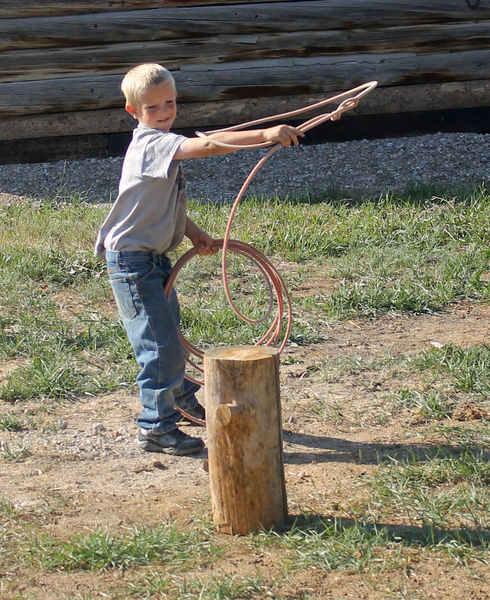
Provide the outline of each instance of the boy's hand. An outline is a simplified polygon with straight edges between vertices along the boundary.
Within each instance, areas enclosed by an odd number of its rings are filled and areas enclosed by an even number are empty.
[[[201,246],[198,251],[199,255],[209,255],[216,254],[219,250],[217,247],[213,246],[215,240],[210,236],[204,232],[199,238],[191,240],[194,246]]]
[[[292,143],[297,146],[299,143],[298,137],[304,137],[304,134],[297,128],[284,124],[264,129],[264,137],[266,142],[281,143],[283,147],[288,147]]]
[[[214,239],[199,227],[187,216],[186,221],[185,235],[190,239],[194,246],[200,246],[198,253],[201,255],[205,255],[216,254],[219,250],[219,248],[213,246]]]

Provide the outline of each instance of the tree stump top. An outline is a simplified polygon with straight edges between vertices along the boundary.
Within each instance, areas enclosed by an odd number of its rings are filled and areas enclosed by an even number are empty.
[[[278,353],[277,349],[267,346],[234,346],[230,347],[221,347],[206,351],[206,356],[214,359],[225,360],[233,360],[246,361],[257,360],[261,358],[277,354]]]

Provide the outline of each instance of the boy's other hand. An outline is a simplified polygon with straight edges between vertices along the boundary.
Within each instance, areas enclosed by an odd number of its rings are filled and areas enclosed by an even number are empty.
[[[215,240],[205,232],[202,232],[199,236],[191,240],[194,246],[200,246],[198,251],[199,255],[210,255],[218,253],[219,249],[215,246],[213,246]]]
[[[201,255],[205,255],[216,254],[219,250],[219,248],[213,245],[215,241],[213,238],[199,227],[187,216],[185,234],[191,241],[195,247],[199,247],[198,252]]]
[[[219,249],[216,247],[211,245],[207,245],[201,244],[201,246],[198,251],[199,255],[212,255],[218,253]]]
[[[297,128],[284,124],[264,129],[265,142],[281,143],[282,147],[287,147],[293,144],[297,146],[299,143],[298,137],[304,137],[304,134]]]

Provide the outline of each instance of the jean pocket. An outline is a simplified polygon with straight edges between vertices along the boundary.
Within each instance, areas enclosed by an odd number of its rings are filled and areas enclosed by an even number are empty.
[[[137,314],[137,309],[136,309],[130,284],[126,279],[109,279],[116,302],[119,314],[123,320],[133,320]]]

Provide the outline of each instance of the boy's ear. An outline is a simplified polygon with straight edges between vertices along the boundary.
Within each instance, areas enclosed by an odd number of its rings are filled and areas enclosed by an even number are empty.
[[[125,109],[133,118],[137,119],[137,113],[136,109],[132,106],[128,104],[125,105]]]

